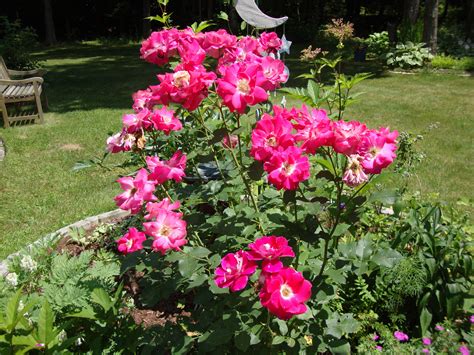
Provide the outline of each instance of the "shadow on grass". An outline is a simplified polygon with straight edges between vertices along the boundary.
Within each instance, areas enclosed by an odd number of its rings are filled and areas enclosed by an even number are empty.
[[[63,113],[78,110],[91,110],[103,108],[112,109],[131,109],[131,95],[136,91],[158,83],[156,76],[163,69],[145,62],[139,58],[139,44],[85,44],[75,44],[51,48],[37,52],[36,57],[45,62],[48,73],[45,78],[45,89],[48,96],[50,112]],[[300,50],[298,44],[285,61],[290,70],[290,79],[286,87],[306,86],[306,79],[296,79],[298,75],[309,72],[310,66],[299,61]],[[374,62],[356,63],[344,63],[343,70],[346,74],[354,74],[358,72],[371,72],[376,77],[383,76],[383,67],[378,63]],[[329,76],[323,80],[331,81]]]

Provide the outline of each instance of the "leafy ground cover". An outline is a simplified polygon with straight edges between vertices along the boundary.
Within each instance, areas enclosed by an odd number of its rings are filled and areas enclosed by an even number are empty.
[[[119,187],[113,183],[119,170],[96,169],[73,172],[72,168],[77,161],[102,154],[108,132],[116,132],[120,126],[119,115],[129,110],[132,92],[154,81],[155,67],[138,60],[138,44],[104,45],[95,42],[53,48],[37,53],[49,71],[46,88],[50,106],[44,125],[28,125],[0,131],[8,150],[6,160],[0,164],[0,258],[41,236],[82,218],[115,208],[112,199]],[[388,74],[370,65],[347,67],[348,72],[373,70],[377,75],[359,85],[358,90],[365,92],[364,100],[350,107],[347,116],[362,119],[373,127],[384,125],[423,134],[431,126],[420,146],[428,157],[411,183],[412,188],[424,192],[437,192],[443,200],[454,203],[461,198],[473,200],[473,193],[470,187],[472,169],[469,162],[474,150],[470,133],[474,129],[473,105],[474,87],[472,78],[452,75],[423,73],[414,75]],[[306,70],[294,57],[287,61],[293,76]],[[301,83],[290,81],[289,86]]]

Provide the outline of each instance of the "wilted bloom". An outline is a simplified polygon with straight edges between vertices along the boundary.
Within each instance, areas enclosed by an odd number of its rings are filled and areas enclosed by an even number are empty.
[[[187,243],[186,237],[187,233],[186,228],[186,221],[181,219],[182,214],[168,211],[162,208],[154,217],[154,221],[142,223],[145,229],[145,233],[154,239],[152,246],[153,250],[161,252],[163,255],[169,250],[180,250],[180,247]]]
[[[268,173],[268,179],[269,183],[273,184],[277,189],[294,190],[298,187],[299,183],[309,178],[310,174],[310,167],[308,157],[302,155],[301,149],[297,147],[292,146],[281,152],[277,152],[264,164],[264,168]]]
[[[126,234],[116,241],[118,251],[123,254],[127,254],[143,249],[142,243],[146,240],[146,236],[143,232],[139,232],[136,228],[130,228]]]
[[[444,327],[440,325],[436,325],[435,328],[435,330],[439,331],[443,331],[446,329]]]
[[[255,272],[257,266],[255,262],[250,259],[247,252],[240,250],[235,253],[229,253],[222,258],[220,266],[215,271],[215,282],[218,287],[223,288],[229,287],[231,291],[235,292],[244,289],[247,284],[249,276]]]
[[[263,76],[261,68],[258,64],[251,64],[249,65],[237,63],[224,68],[223,78],[217,80],[217,93],[223,100],[225,105],[229,108],[231,112],[236,112],[243,114],[248,106],[252,106],[268,99],[268,94],[262,86],[266,80]]]
[[[107,150],[111,153],[116,153],[126,151],[131,151],[132,147],[136,145],[137,139],[135,135],[127,132],[126,128],[112,136],[108,137],[107,142]]]
[[[151,173],[149,176],[150,179],[155,180],[159,184],[161,184],[168,180],[172,179],[177,182],[181,182],[183,177],[185,176],[186,158],[185,154],[178,150],[173,155],[168,161],[162,161],[157,157],[147,157],[146,160],[148,168]]]
[[[368,177],[364,172],[362,167],[361,162],[363,158],[358,155],[350,155],[348,158],[347,170],[345,172],[343,176],[343,182],[349,186],[354,187],[359,185],[367,181],[368,181]]]
[[[132,106],[132,107],[136,113],[137,111],[137,113],[146,108],[150,110],[153,103],[152,102],[152,94],[151,90],[147,89],[145,90],[139,90],[132,95],[132,98],[134,102]]]
[[[166,108],[167,107],[162,107],[162,108],[154,110],[151,116],[151,121],[155,129],[163,131],[167,135],[169,135],[170,131],[178,131],[182,129],[182,125],[180,121],[174,115],[175,112]]]
[[[469,355],[470,353],[469,348],[466,346],[464,345],[460,347],[459,346],[458,351],[463,355]]]
[[[402,342],[407,341],[409,340],[409,336],[406,334],[400,331],[396,331],[394,332],[394,336],[398,341]]]
[[[362,164],[365,172],[373,174],[379,174],[383,168],[385,168],[391,164],[396,157],[395,150],[396,152],[397,147],[395,143],[393,143],[392,138],[375,131],[369,131],[364,137],[358,150],[359,154],[364,157]]]
[[[302,50],[301,53],[300,60],[302,61],[311,62],[309,61],[314,61],[318,55],[319,54],[321,53],[321,48],[316,48],[313,50],[311,44],[309,47]]]
[[[228,149],[235,148],[238,144],[238,136],[229,134],[229,135],[226,134],[222,140],[222,145],[223,147]],[[230,140],[229,138],[230,136]]]
[[[267,114],[264,114],[261,120],[258,121],[255,128],[253,129],[251,139],[252,145],[250,153],[256,160],[263,161],[272,157],[277,150],[284,150],[294,144],[294,139],[291,134],[292,126],[290,122],[280,117],[273,117]]]
[[[156,182],[148,179],[148,172],[142,168],[138,172],[135,178],[131,177],[123,177],[117,180],[124,192],[114,198],[118,207],[124,210],[130,210],[133,215],[140,211],[143,202],[157,200],[153,193],[155,190]]]
[[[288,240],[286,238],[277,236],[263,236],[252,243],[248,245],[251,250],[249,253],[249,257],[254,260],[263,260],[262,265],[263,272],[272,273],[280,271],[283,267],[283,263],[279,259],[282,257],[294,257],[295,255],[292,249],[288,244]]]
[[[12,272],[10,273],[9,273],[5,276],[5,280],[10,286],[14,287],[18,285],[18,275],[16,273]]]
[[[260,36],[258,41],[263,50],[268,53],[277,53],[279,49],[280,49],[282,45],[282,41],[281,40],[275,32],[263,32]]]
[[[37,262],[33,260],[31,256],[29,255],[25,255],[21,258],[20,262],[20,266],[25,270],[31,272],[37,269]]]
[[[305,313],[307,309],[305,303],[311,296],[311,290],[312,286],[310,282],[304,279],[303,275],[292,268],[283,268],[277,273],[266,275],[263,287],[261,289],[259,295],[262,305],[279,318],[285,320],[290,319],[292,316]]]
[[[430,338],[424,337],[423,336],[422,341],[423,344],[428,346],[432,344],[432,340]]]

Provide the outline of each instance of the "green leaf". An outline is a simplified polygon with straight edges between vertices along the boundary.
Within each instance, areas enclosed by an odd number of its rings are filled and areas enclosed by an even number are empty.
[[[85,307],[87,308],[83,308],[80,312],[75,313],[71,313],[64,315],[67,317],[83,318],[88,319],[94,320],[97,319],[94,310],[90,307]]]
[[[15,327],[19,320],[18,314],[18,310],[22,289],[23,288],[19,288],[10,298],[7,303],[5,311],[6,315],[6,323],[7,329],[11,332]]]
[[[187,257],[178,261],[178,269],[182,276],[186,277],[190,277],[196,270],[198,266],[198,261],[195,259],[191,257]]]
[[[53,324],[54,324],[54,315],[50,305],[46,298],[45,298],[41,309],[39,313],[38,322],[38,339],[40,343],[48,344],[55,339],[56,335]]]
[[[251,337],[246,331],[240,333],[235,337],[234,341],[237,348],[238,349],[245,352],[249,347],[250,345]]]
[[[422,336],[426,335],[432,320],[432,315],[425,306],[422,310],[420,317],[420,324],[421,328]]]
[[[278,325],[281,335],[285,336],[288,332],[288,327],[286,321],[285,321],[278,319],[277,318],[276,322]]]
[[[109,311],[113,305],[111,298],[105,290],[101,288],[97,288],[93,290],[92,295],[92,301],[98,304],[103,308],[105,312]]]
[[[216,16],[219,18],[225,21],[228,21],[229,20],[228,15],[226,12],[222,11]]]
[[[379,250],[372,256],[371,261],[372,261],[379,266],[383,266],[389,268],[393,267],[396,263],[397,264],[399,260],[403,258],[403,256],[397,251],[393,249],[381,249],[383,250]]]
[[[285,337],[281,336],[276,336],[274,337],[273,337],[272,341],[272,345],[277,345],[283,343],[285,341]]]
[[[346,233],[350,226],[349,224],[341,223],[337,225],[334,231],[333,236],[340,236]]]
[[[260,162],[256,161],[254,161],[249,167],[248,174],[250,178],[254,181],[258,181],[262,178],[263,174],[264,171],[263,166]],[[275,189],[271,189],[274,191],[275,191]],[[278,192],[277,195],[279,195]]]
[[[188,254],[197,258],[204,258],[208,256],[211,252],[207,248],[201,247],[193,247],[190,251],[186,251]]]
[[[368,239],[362,239],[357,243],[356,250],[356,256],[361,259],[365,260],[371,255],[373,251],[372,246],[372,241]]]
[[[393,205],[400,197],[399,193],[396,190],[392,189],[389,189],[381,191],[375,192],[369,196],[368,201],[369,202],[378,202],[389,205]]]
[[[337,175],[333,166],[329,160],[321,158],[319,158],[315,159],[316,162],[324,167],[334,176],[336,176]]]

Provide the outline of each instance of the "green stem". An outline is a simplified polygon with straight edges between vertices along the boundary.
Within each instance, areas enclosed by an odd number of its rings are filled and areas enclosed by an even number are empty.
[[[296,267],[297,269],[299,265],[300,247],[300,237],[298,233],[296,240],[296,263]],[[298,221],[297,204],[296,192],[295,190],[294,201],[294,211],[295,225],[298,225]]]

